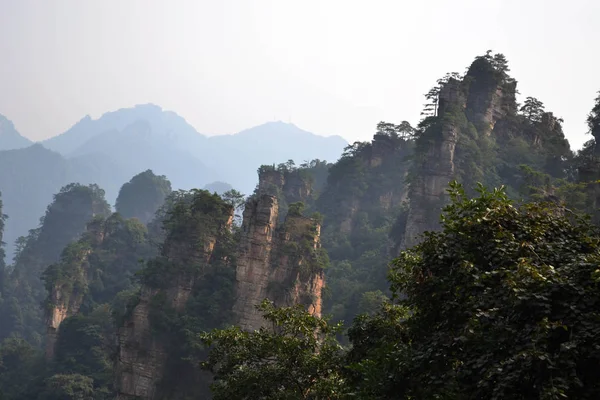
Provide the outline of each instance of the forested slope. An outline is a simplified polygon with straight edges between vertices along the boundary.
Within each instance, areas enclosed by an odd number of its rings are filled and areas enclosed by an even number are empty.
[[[248,197],[232,189],[218,195],[204,190],[172,191],[169,180],[146,170],[121,187],[116,214],[111,214],[99,186],[69,185],[56,195],[39,227],[22,239],[15,263],[4,270],[1,301],[0,390],[5,399],[183,399],[310,398],[349,399],[597,398],[599,391],[597,342],[600,338],[598,286],[600,173],[600,96],[596,99],[587,121],[593,137],[580,152],[571,151],[560,120],[532,96],[517,104],[517,84],[503,55],[488,53],[473,60],[465,74],[447,73],[427,94],[423,117],[414,127],[408,122],[378,124],[372,141],[350,144],[339,160],[264,165],[258,168],[258,186]]]

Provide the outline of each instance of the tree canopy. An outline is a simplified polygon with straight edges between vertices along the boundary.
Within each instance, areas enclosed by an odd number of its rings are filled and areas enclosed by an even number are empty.
[[[217,331],[202,337],[204,343],[213,347],[207,366],[216,372],[215,398],[241,399],[256,398],[317,399],[353,398],[372,399],[596,399],[600,394],[600,353],[597,344],[600,339],[600,231],[585,218],[556,203],[531,202],[519,205],[511,202],[502,188],[489,191],[479,185],[477,197],[469,198],[460,185],[453,183],[448,191],[452,202],[443,210],[441,231],[425,233],[420,244],[403,252],[392,264],[389,276],[393,300],[382,305],[374,315],[358,317],[349,331],[350,349],[342,354],[325,321],[299,310],[274,308],[266,303],[262,307],[266,318],[273,323],[273,331],[242,332],[235,328]]]
[[[119,194],[117,198],[115,208],[124,218],[137,218],[143,223],[148,223],[154,216],[157,210],[161,207],[172,190],[170,181],[164,176],[157,176],[151,170],[147,170],[135,176],[121,187]]]

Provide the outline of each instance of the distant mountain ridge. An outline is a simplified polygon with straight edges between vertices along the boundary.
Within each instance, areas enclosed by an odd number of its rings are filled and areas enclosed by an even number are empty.
[[[217,180],[229,183],[238,190],[251,191],[256,183],[255,171],[261,164],[278,163],[291,159],[298,162],[316,158],[335,162],[348,142],[338,136],[323,137],[301,129],[295,125],[278,121],[269,122],[234,134],[212,136],[208,137],[196,131],[185,119],[174,112],[164,110],[155,104],[143,104],[106,113],[96,120],[86,117],[65,132],[42,142],[44,146],[68,158],[92,155],[109,158],[120,165],[129,165],[138,169],[129,171],[134,174],[147,169],[168,176],[176,188],[198,187]]]
[[[339,158],[347,142],[339,136],[322,137],[301,129],[294,125],[282,122],[270,122],[233,134],[208,137],[197,132],[183,117],[152,104],[143,104],[106,113],[96,120],[86,116],[62,134],[35,144],[20,135],[12,123],[5,118],[0,118],[0,189],[5,203],[4,212],[9,215],[5,236],[10,261],[14,240],[36,226],[52,196],[64,185],[74,182],[85,184],[95,183],[105,190],[107,200],[113,204],[121,186],[139,173],[149,169],[159,175],[166,175],[175,189],[201,188],[213,182],[224,183],[246,194],[252,193],[257,181],[256,171],[262,164],[278,164],[291,159],[299,164],[306,160],[318,159],[334,162]]]
[[[156,133],[167,134],[174,131],[178,137],[192,138],[196,136],[205,137],[200,134],[180,116],[171,111],[165,111],[159,106],[152,104],[140,104],[130,108],[124,108],[103,114],[100,118],[94,120],[88,115],[86,116],[65,132],[41,142],[47,148],[67,156],[76,151],[89,140],[108,131],[121,131],[138,121],[147,121]]]
[[[10,150],[22,148],[29,146],[34,143],[21,135],[15,128],[13,123],[9,119],[4,116],[0,114],[0,150]]]

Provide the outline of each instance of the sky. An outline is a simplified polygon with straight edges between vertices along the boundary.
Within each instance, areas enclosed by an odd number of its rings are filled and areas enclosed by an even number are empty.
[[[0,0],[0,113],[13,121],[18,131],[32,140],[42,140],[63,132],[87,114],[96,119],[105,112],[148,102],[179,113],[203,135],[234,133],[272,120],[283,120],[320,135],[339,135],[350,141],[371,139],[378,121],[418,123],[425,93],[447,72],[464,72],[474,58],[489,49],[505,54],[522,97],[533,96],[541,100],[548,110],[565,119],[564,131],[575,149],[588,139],[585,119],[600,88],[600,53],[598,49],[600,0],[390,0],[61,0]]]

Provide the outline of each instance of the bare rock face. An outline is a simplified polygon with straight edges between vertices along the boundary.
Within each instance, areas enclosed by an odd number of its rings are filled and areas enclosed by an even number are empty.
[[[277,252],[273,261],[269,293],[276,304],[283,306],[291,306],[295,304],[304,304],[313,315],[320,316],[322,305],[321,290],[324,286],[324,274],[319,262],[317,250],[321,248],[320,237],[320,225],[315,220],[301,216],[288,215],[283,226],[279,230]]]
[[[243,221],[242,226],[243,234],[239,245],[236,275],[237,286],[236,299],[233,311],[238,317],[240,326],[246,328],[260,325],[261,316],[254,306],[266,297],[271,273],[271,260],[274,244],[274,236],[277,228],[278,212],[278,202],[276,197],[265,194],[255,199],[251,199],[247,202],[243,215]]]
[[[459,133],[457,128],[450,123],[442,127],[442,138],[437,144],[428,148],[426,159],[427,163],[423,171],[412,184],[410,190],[410,206],[404,238],[403,248],[411,247],[417,243],[420,233],[437,228],[438,221],[432,217],[431,210],[439,210],[445,201],[445,191],[454,174],[454,155]]]
[[[290,203],[301,201],[305,201],[311,197],[312,193],[312,186],[307,180],[302,177],[298,171],[293,171],[295,172],[289,174],[286,178],[285,184],[283,189],[286,200]]]
[[[149,317],[151,299],[160,292],[156,289],[143,288],[138,305],[134,308],[130,317],[118,331],[118,358],[116,372],[118,388],[118,394],[117,399],[150,399],[154,398],[157,383],[162,378],[164,365],[167,356],[163,344],[155,340],[152,335]]]
[[[278,190],[282,190],[285,183],[285,176],[283,172],[273,169],[265,168],[259,171],[259,192],[264,193],[275,194]]]
[[[243,232],[238,251],[236,276],[237,286],[236,302],[233,309],[239,325],[246,330],[255,330],[260,328],[265,322],[255,306],[267,297],[279,306],[289,306],[295,304],[304,304],[311,313],[320,315],[322,306],[321,291],[324,285],[324,274],[318,263],[318,255],[317,251],[320,247],[320,225],[314,220],[301,216],[287,216],[282,226],[277,227],[278,213],[277,198],[264,194],[249,200],[244,211]]]
[[[275,196],[282,195],[285,199],[287,203],[299,202],[300,201],[304,202],[308,200],[312,194],[312,186],[306,177],[303,176],[301,171],[297,170],[286,171],[284,170],[276,170],[271,167],[263,166],[259,172],[259,176],[258,193],[265,194],[269,194]]]

